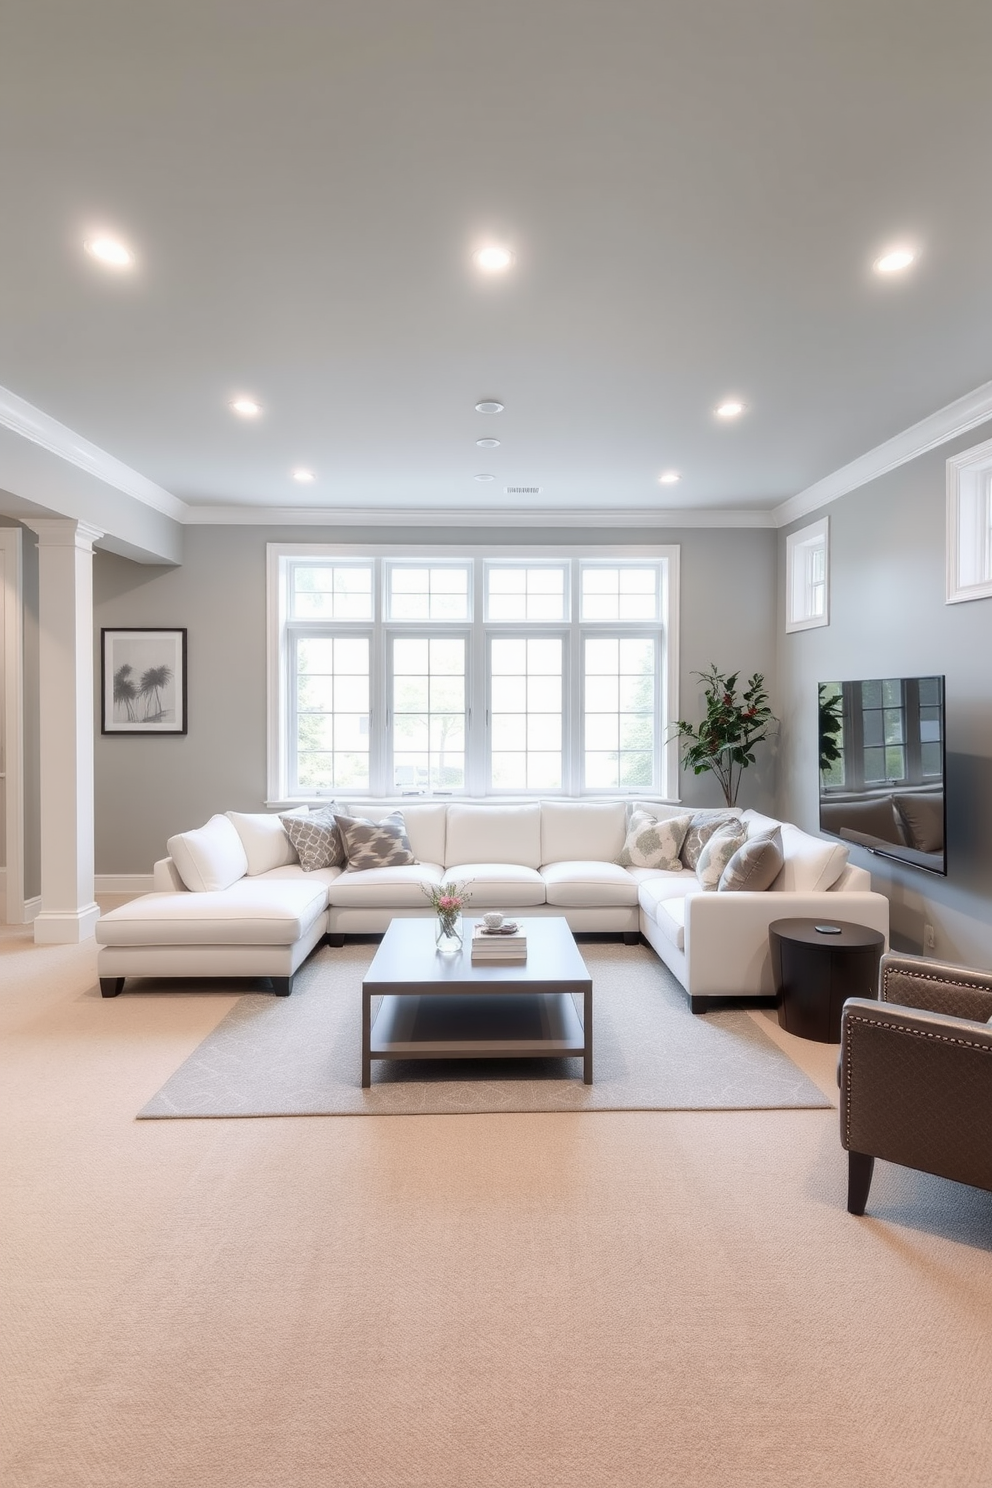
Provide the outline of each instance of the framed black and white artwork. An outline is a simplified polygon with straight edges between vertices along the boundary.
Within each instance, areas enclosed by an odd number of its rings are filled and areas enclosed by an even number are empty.
[[[133,735],[183,735],[187,733],[186,628],[164,629],[144,628],[102,628],[101,636],[102,733]]]

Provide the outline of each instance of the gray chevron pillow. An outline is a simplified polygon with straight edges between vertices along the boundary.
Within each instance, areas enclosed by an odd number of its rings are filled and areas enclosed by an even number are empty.
[[[376,822],[363,818],[344,816],[337,817],[348,861],[346,871],[351,872],[373,868],[406,866],[418,863],[406,832],[404,817],[401,811],[396,811]]]

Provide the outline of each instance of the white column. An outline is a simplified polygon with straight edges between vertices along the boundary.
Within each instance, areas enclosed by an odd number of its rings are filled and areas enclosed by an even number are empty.
[[[94,900],[94,707],[92,570],[93,542],[103,534],[88,524],[67,519],[34,519],[26,522],[39,536],[39,644],[41,848],[41,908],[33,924],[36,944],[74,943],[91,936],[100,911]]]

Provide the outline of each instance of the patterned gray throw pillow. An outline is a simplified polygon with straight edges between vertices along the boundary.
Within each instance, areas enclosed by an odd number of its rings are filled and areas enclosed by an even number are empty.
[[[700,854],[713,833],[726,823],[740,819],[726,810],[713,809],[697,811],[693,815],[680,852],[680,857],[684,867],[692,871],[696,870]]]
[[[781,870],[784,860],[780,827],[776,826],[747,838],[730,859],[719,880],[718,888],[720,892],[764,891],[768,889]]]
[[[689,813],[664,819],[657,819],[648,812],[635,809],[632,813],[625,841],[618,860],[620,865],[625,867],[679,871],[682,867],[679,854],[686,832],[692,819]]]
[[[337,822],[338,808],[334,802],[304,815],[288,814],[280,817],[289,838],[297,852],[304,871],[311,872],[324,867],[341,866],[345,861],[345,850]]]
[[[747,824],[737,819],[732,819],[716,829],[709,838],[699,856],[696,867],[696,876],[702,888],[707,891],[716,891],[726,867],[747,838]]]
[[[406,830],[402,811],[396,811],[377,822],[362,818],[338,816],[337,821],[341,832],[348,861],[346,871],[351,872],[373,868],[405,866],[417,863]]]

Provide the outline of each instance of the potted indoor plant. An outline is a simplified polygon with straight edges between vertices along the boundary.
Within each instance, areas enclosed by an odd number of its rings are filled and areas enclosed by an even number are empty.
[[[777,721],[770,708],[762,674],[753,674],[739,696],[737,690],[739,672],[724,676],[712,663],[707,671],[693,673],[703,685],[706,713],[698,728],[681,719],[673,725],[681,744],[681,760],[684,768],[691,768],[696,775],[710,770],[719,780],[727,806],[735,806],[743,770],[755,760],[754,748],[768,737],[771,726]]]

